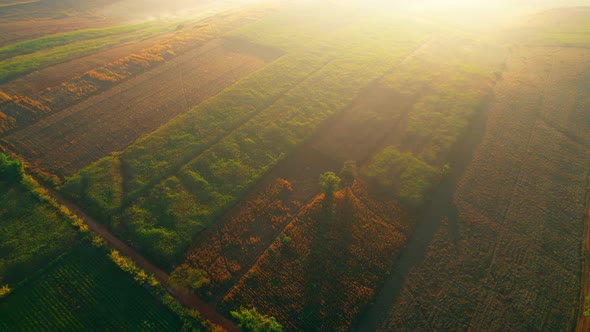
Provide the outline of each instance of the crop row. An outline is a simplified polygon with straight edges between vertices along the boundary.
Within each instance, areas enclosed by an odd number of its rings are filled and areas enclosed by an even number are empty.
[[[208,274],[211,284],[200,292],[217,295],[219,290],[237,280],[234,280],[243,274],[275,239],[287,222],[289,222],[300,207],[300,203],[290,200],[293,189],[288,181],[282,179],[278,179],[254,197],[243,202],[238,214],[233,215],[227,223],[218,227],[211,227],[198,237],[203,241],[196,241],[186,256],[186,262],[197,268],[204,270]]]
[[[75,32],[73,34],[79,33],[80,40],[71,42],[64,41],[64,36],[53,37],[48,45],[53,46],[53,43],[62,46],[48,47],[44,47],[43,43],[48,37],[41,37],[42,41],[27,41],[25,46],[32,50],[38,48],[31,53],[22,50],[19,55],[0,61],[0,82],[5,82],[18,76],[79,57],[86,56],[116,45],[150,36],[155,34],[173,30],[176,24],[169,24],[147,25],[143,24],[125,28],[106,30],[102,34],[98,34]],[[82,38],[82,37],[98,36],[95,38]]]
[[[298,330],[348,330],[356,316],[370,301],[382,276],[405,242],[405,235],[373,213],[348,188],[336,193],[333,199],[328,199],[322,194],[310,202],[261,257],[256,264],[231,290],[224,299],[222,307],[230,311],[240,305],[257,307],[260,311],[275,317],[289,329]]]
[[[106,330],[115,329],[156,331],[169,330],[180,330],[181,324],[179,320],[143,289],[134,283],[130,276],[120,270],[99,251],[91,247],[80,247],[66,257],[63,261],[17,290],[7,298],[0,301],[0,329],[9,331],[22,330]]]
[[[500,77],[494,77],[493,72],[500,67],[499,60],[492,61],[480,56],[480,52],[503,54],[494,48],[487,50],[476,42],[462,38],[449,36],[444,38],[437,37],[425,44],[424,48],[401,66],[384,76],[380,84],[408,100],[414,101],[406,112],[402,122],[384,141],[385,146],[373,156],[363,171],[363,175],[372,182],[393,192],[398,199],[411,206],[417,206],[423,203],[440,179],[439,173],[445,174],[449,169],[450,155],[474,118],[483,109],[490,98],[495,81]],[[465,51],[466,44],[470,47],[470,51]]]
[[[193,29],[188,28],[176,31],[167,38],[154,45],[87,72],[71,79],[57,86],[50,87],[32,96],[11,96],[0,91],[0,133],[16,129],[45,116],[50,113],[60,111],[98,92],[106,90],[125,80],[130,78],[180,54],[184,53],[202,42],[220,36],[228,30],[243,23],[239,18],[229,17],[226,22],[212,23]]]
[[[389,316],[381,326],[385,330],[396,328],[411,330],[419,328],[427,320],[432,330],[460,330],[468,328],[479,330],[573,330],[576,322],[580,288],[580,264],[583,260],[580,250],[586,220],[583,215],[587,191],[585,179],[588,173],[589,144],[588,125],[579,123],[576,116],[588,102],[587,86],[578,85],[573,78],[590,62],[588,53],[578,62],[561,61],[580,54],[579,50],[563,51],[558,55],[545,49],[528,49],[524,48],[512,55],[503,81],[498,83],[484,138],[462,178],[454,195],[457,215],[444,222],[421,263],[414,267],[402,289],[400,298],[391,307]],[[564,102],[563,96],[572,93],[580,100]]]
[[[47,205],[42,202],[30,191],[34,188],[29,188],[22,180],[22,167],[20,162],[11,160],[5,155],[0,152],[0,221],[0,231],[2,235],[0,242],[0,250],[2,254],[2,264],[0,264],[0,285],[17,283],[28,277],[41,268],[48,261],[52,260],[66,251],[76,242],[76,233],[71,227],[65,217],[55,208]]]
[[[139,199],[123,212],[123,217],[115,221],[115,229],[125,232],[131,241],[150,251],[162,245],[169,246],[162,256],[155,256],[158,250],[150,253],[159,261],[171,261],[186,249],[194,233],[209,224],[212,220],[238,201],[245,191],[288,154],[313,135],[320,124],[349,105],[363,87],[378,77],[400,57],[389,52],[367,59],[364,51],[371,45],[348,52],[305,79],[302,83],[289,91],[280,99],[181,168],[180,172],[151,188]]]
[[[94,29],[79,30],[73,32],[61,33],[45,36],[38,38],[24,41],[4,46],[0,48],[0,61],[17,56],[27,54],[68,44],[99,38],[110,36],[111,37],[123,34],[135,32],[149,28],[158,27],[152,23],[142,23],[140,24],[128,25]]]

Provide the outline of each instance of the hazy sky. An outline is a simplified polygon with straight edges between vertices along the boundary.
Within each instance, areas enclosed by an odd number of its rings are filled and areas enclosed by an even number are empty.
[[[185,18],[199,16],[205,16],[234,7],[257,2],[285,2],[289,3],[304,2],[328,2],[375,8],[379,10],[403,10],[412,13],[433,14],[460,24],[494,25],[499,23],[508,22],[516,15],[528,14],[552,7],[590,5],[590,0],[452,0],[316,0],[121,0],[104,8],[101,12],[104,15],[117,18],[128,18],[132,20],[140,20],[160,18]]]

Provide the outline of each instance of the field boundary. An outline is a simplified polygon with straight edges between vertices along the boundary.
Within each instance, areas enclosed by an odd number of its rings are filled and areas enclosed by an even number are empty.
[[[135,250],[115,236],[104,226],[97,222],[76,205],[62,196],[52,188],[39,179],[34,175],[31,176],[38,182],[40,186],[47,190],[48,194],[60,204],[66,207],[81,219],[91,230],[99,235],[111,245],[115,249],[133,260],[138,267],[150,273],[165,287],[169,294],[185,306],[196,310],[212,323],[220,326],[229,331],[239,331],[237,325],[217,312],[215,308],[200,299],[194,295],[167,285],[169,275],[165,272],[157,267]]]
[[[299,86],[305,81],[314,75],[330,63],[334,58],[330,58],[313,71],[308,75],[296,82],[293,86],[282,92],[277,96],[268,102],[268,104],[263,106],[259,111],[255,112],[238,123],[224,134],[214,140],[203,149],[195,154],[186,157],[162,176],[149,181],[145,186],[131,195],[128,195],[129,190],[125,188],[125,178],[130,178],[129,173],[126,168],[125,162],[121,161],[121,167],[123,179],[124,193],[125,198],[119,210],[123,211],[134,203],[137,199],[141,197],[159,183],[168,178],[177,174],[187,165],[192,161],[197,158],[237,130],[258,115],[261,114],[279,101],[288,93]],[[166,126],[176,119],[176,118],[165,124]],[[185,114],[192,112],[189,109]],[[198,105],[194,105],[196,108]]]

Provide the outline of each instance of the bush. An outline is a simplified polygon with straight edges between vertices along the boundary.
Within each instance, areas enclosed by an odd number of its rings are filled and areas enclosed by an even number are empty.
[[[372,182],[377,184],[385,189],[393,191],[393,193],[399,200],[412,206],[416,206],[422,203],[425,199],[426,194],[433,188],[437,181],[439,173],[436,169],[413,156],[411,153],[402,153],[393,147],[388,147],[375,156],[372,160],[364,174]]]
[[[7,154],[0,153],[0,181],[4,181],[10,183],[17,183],[21,181],[24,173],[24,168],[22,164],[19,160],[10,158]]]
[[[174,287],[186,289],[190,291],[195,291],[199,289],[204,286],[208,285],[210,281],[208,274],[203,270],[191,267],[187,264],[183,264],[172,272],[168,281],[169,284]]]
[[[237,311],[231,311],[231,315],[239,322],[238,326],[247,332],[276,332],[283,331],[282,326],[278,323],[274,317],[270,317],[263,315],[258,312],[256,308],[248,309],[242,307]]]

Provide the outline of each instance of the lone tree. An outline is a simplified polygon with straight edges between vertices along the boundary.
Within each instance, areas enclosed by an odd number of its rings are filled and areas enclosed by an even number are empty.
[[[326,172],[320,175],[320,184],[324,193],[325,193],[327,197],[332,197],[337,190],[338,190],[341,180],[335,173],[331,172]]]

